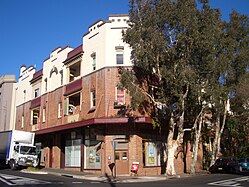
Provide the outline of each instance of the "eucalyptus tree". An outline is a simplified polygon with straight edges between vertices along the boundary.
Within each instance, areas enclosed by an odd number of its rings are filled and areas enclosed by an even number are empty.
[[[217,65],[211,69],[219,75],[214,79],[217,81],[212,81],[210,92],[211,100],[209,101],[213,103],[213,111],[215,123],[215,137],[213,143],[212,158],[211,165],[220,154],[222,156],[220,147],[221,143],[221,137],[224,131],[226,123],[227,115],[231,113],[230,108],[230,101],[231,97],[235,96],[235,89],[239,82],[240,77],[244,76],[247,72],[247,68],[249,67],[249,28],[249,24],[248,17],[244,15],[241,15],[234,10],[230,15],[230,22],[224,22],[224,32],[223,36],[218,40],[221,46],[221,50],[218,50],[216,59],[217,61]]]
[[[167,142],[167,162],[166,171],[168,175],[175,175],[174,160],[179,146],[182,146],[184,133],[183,129],[186,103],[191,86],[195,83],[198,76],[193,63],[193,59],[192,54],[195,52],[193,46],[196,40],[194,35],[198,22],[197,18],[198,10],[195,0],[181,0],[177,1],[165,0],[160,1],[156,0],[130,0],[130,28],[124,33],[124,41],[128,43],[132,48],[132,54],[131,58],[133,62],[133,68],[129,70],[122,70],[121,83],[129,90],[132,97],[132,107],[139,110],[150,114],[155,125],[167,126],[168,131]]]
[[[235,49],[241,51],[236,45],[238,44],[231,38],[234,46],[229,41],[232,34],[237,35],[232,32],[233,24],[227,24],[220,19],[221,13],[216,9],[209,8],[207,0],[201,0],[203,8],[197,8],[197,4],[195,0],[130,0],[130,28],[124,34],[124,41],[128,43],[132,49],[131,59],[133,63],[133,67],[129,69],[121,69],[121,82],[123,86],[129,90],[131,97],[131,110],[140,110],[140,113],[147,113],[152,117],[154,125],[167,126],[167,158],[166,173],[169,175],[175,175],[174,160],[177,155],[178,148],[182,146],[184,133],[184,125],[186,116],[192,116],[190,123],[194,124],[193,128],[195,135],[195,149],[193,162],[191,168],[191,172],[195,173],[195,164],[197,157],[198,146],[201,135],[201,130],[203,119],[205,112],[212,110],[214,120],[216,120],[216,131],[213,143],[213,159],[217,156],[220,144],[220,139],[226,119],[228,98],[233,84],[234,62],[238,60],[241,52],[235,54],[231,51]],[[221,127],[220,119],[224,120]]]

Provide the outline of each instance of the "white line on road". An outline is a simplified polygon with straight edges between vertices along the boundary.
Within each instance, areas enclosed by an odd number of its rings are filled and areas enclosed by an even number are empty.
[[[1,174],[0,179],[3,182],[10,186],[19,185],[23,185],[40,184],[50,184],[50,182],[39,180],[28,178],[16,176],[11,175]]]
[[[207,184],[210,185],[221,186],[226,187],[242,187],[241,183],[239,182],[244,182],[244,181],[248,182],[249,181],[249,177],[247,176],[245,177],[243,177],[231,179],[218,181],[210,183]]]

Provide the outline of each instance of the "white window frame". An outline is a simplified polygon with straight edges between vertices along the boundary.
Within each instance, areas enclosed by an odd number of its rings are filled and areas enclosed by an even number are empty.
[[[96,90],[92,90],[90,93],[90,98],[91,100],[90,101],[91,105],[90,106],[91,108],[95,108],[96,106]]]
[[[91,54],[92,62],[92,70],[95,71],[96,69],[96,53],[95,52]]]
[[[24,126],[24,115],[22,115],[21,120],[21,127],[23,130]]]
[[[46,107],[44,105],[43,110],[42,121],[43,123],[46,122]]]
[[[34,92],[34,98],[40,97],[39,96],[39,88],[36,88]]]
[[[123,65],[124,63],[124,49],[121,48],[117,48],[116,51],[116,64],[119,65]],[[119,63],[118,60],[118,58],[119,60],[118,55],[122,55],[122,63]]]
[[[58,118],[61,118],[62,116],[62,102],[58,103]]]

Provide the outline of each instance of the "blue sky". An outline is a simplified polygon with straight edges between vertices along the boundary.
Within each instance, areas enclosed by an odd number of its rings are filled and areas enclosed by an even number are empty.
[[[19,76],[19,69],[23,63],[27,66],[36,65],[38,71],[42,68],[43,62],[49,55],[51,51],[59,46],[63,47],[68,45],[74,48],[81,44],[83,35],[87,32],[88,26],[100,19],[106,20],[110,14],[128,14],[128,0],[0,0],[0,76],[8,74],[16,74],[17,79]],[[217,8],[221,9],[224,19],[228,20],[229,14],[233,8],[234,9],[241,13],[249,15],[249,0],[211,0],[211,6]]]

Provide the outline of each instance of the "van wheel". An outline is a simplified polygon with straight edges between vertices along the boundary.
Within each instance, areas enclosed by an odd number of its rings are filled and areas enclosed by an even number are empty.
[[[11,169],[14,170],[18,169],[17,168],[17,167],[14,160],[10,160],[9,164]]]

